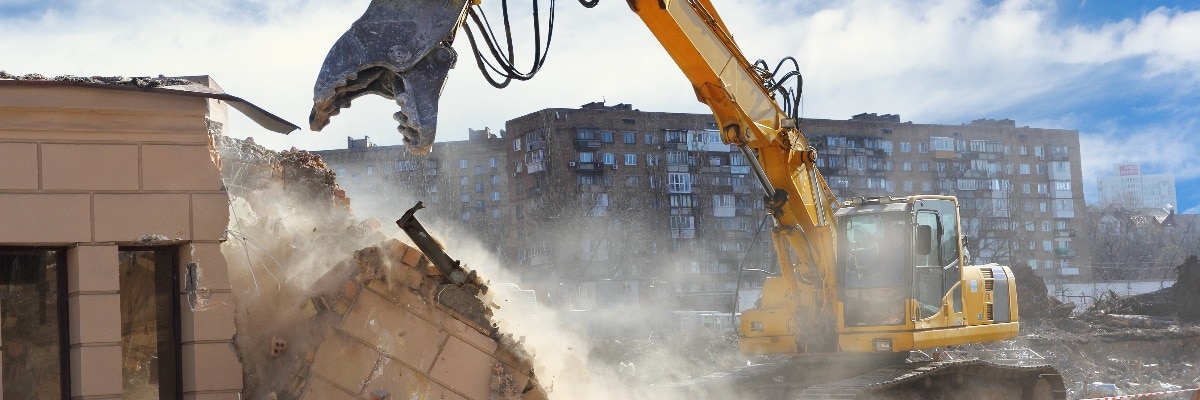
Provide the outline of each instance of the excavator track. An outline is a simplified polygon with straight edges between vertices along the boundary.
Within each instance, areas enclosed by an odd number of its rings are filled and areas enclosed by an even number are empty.
[[[998,364],[980,360],[958,360],[954,361],[934,361],[909,363],[881,368],[856,377],[812,386],[805,388],[798,398],[807,400],[826,399],[907,399],[912,398],[979,399],[1018,399],[1038,400],[1065,399],[1065,388],[1062,378],[1054,367],[1047,365],[1026,366]]]
[[[1066,399],[1064,381],[1055,368],[1049,365],[1010,365],[977,359],[944,361],[897,362],[896,357],[884,358],[858,354],[830,354],[798,357],[755,364],[678,383],[672,386],[684,397],[699,397],[731,390],[747,399],[887,399],[1052,400]]]

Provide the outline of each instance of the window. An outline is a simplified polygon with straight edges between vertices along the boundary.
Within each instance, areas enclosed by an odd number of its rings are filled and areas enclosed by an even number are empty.
[[[400,160],[396,162],[396,169],[398,172],[411,171],[415,171],[417,168],[417,163],[412,160]]]
[[[373,175],[374,168],[372,167],[374,166],[368,166],[367,169],[367,175]]]
[[[64,331],[68,325],[66,310],[66,288],[59,285],[66,279],[66,254],[64,250],[49,248],[0,248],[0,293],[4,294],[0,306],[0,317],[4,322],[0,328],[0,336],[3,340],[3,391],[0,398],[19,398],[46,399],[70,397],[69,368],[62,355],[70,346]]]
[[[644,143],[648,145],[653,145],[658,143],[658,141],[657,137],[654,133],[650,132],[646,132],[644,135]]]
[[[1028,164],[1020,164],[1019,167],[1019,173],[1023,175],[1027,175],[1030,174],[1030,165]]]
[[[469,203],[470,201],[470,194],[462,194],[461,197],[461,202],[465,203]]]
[[[1030,194],[1031,192],[1031,185],[1028,183],[1023,183],[1022,186],[1022,193],[1026,194]]]
[[[600,132],[601,140],[604,143],[613,143],[614,139],[614,133],[611,131],[602,131]]]
[[[499,201],[500,199],[500,195],[498,191],[495,191],[491,192],[491,200],[494,201]]]
[[[489,167],[491,167],[493,168],[497,166],[497,161],[495,157],[491,157],[490,159],[489,157]]]
[[[935,151],[954,151],[954,139],[947,137],[931,137],[930,140],[932,149]]]
[[[690,193],[692,183],[691,178],[689,173],[668,173],[668,191],[672,193]]]
[[[483,169],[481,166],[478,166],[474,167],[474,174],[477,175],[482,175],[483,171]]]
[[[911,143],[909,142],[901,142],[899,143],[900,147],[900,152],[905,153],[911,152]]]
[[[1044,148],[1041,146],[1035,146],[1034,149],[1034,155],[1040,159],[1044,157]]]
[[[917,149],[919,153],[927,153],[928,149],[926,144],[922,142],[918,142],[917,145]]]
[[[463,159],[460,159],[459,162],[459,168],[462,169],[466,169],[467,167],[467,160]]]
[[[1027,146],[1023,145],[1019,147],[1019,155],[1023,156],[1028,155],[1028,151]]]
[[[521,137],[520,139],[519,137],[514,140],[513,145],[513,151],[520,151],[521,149]]]
[[[124,398],[179,398],[182,393],[179,383],[181,379],[181,343],[178,329],[180,304],[177,271],[177,248],[144,247],[140,248],[120,248],[118,252],[121,326],[124,392]]]
[[[929,170],[929,163],[926,161],[922,161],[919,165],[919,171],[924,172],[928,172]]]
[[[713,207],[734,207],[734,195],[730,194],[714,194],[713,197]]]
[[[912,165],[910,161],[906,161],[902,162],[902,170],[905,171],[911,171],[912,169]]]
[[[475,186],[475,192],[478,193],[482,193],[483,191],[483,184],[481,183],[476,183]]]
[[[1070,191],[1071,189],[1071,182],[1069,181],[1056,181],[1054,182],[1055,186],[1055,190],[1058,191]]]
[[[615,155],[612,153],[603,153],[602,156],[602,160],[603,164],[607,165],[611,165],[615,164]]]
[[[464,176],[460,178],[460,185],[464,186],[468,184],[469,182],[469,178],[465,176]]]
[[[636,142],[636,134],[633,132],[623,132],[622,135],[624,144],[635,144]]]
[[[637,155],[632,153],[627,153],[625,154],[624,155],[624,164],[628,166],[631,165],[636,165],[637,163]]]
[[[659,157],[658,154],[646,154],[646,165],[649,166],[654,166],[658,164]]]
[[[626,184],[627,186],[634,187],[638,186],[639,182],[639,177],[635,175],[629,175],[631,176],[626,176]]]
[[[1050,221],[1041,221],[1040,226],[1041,224],[1041,231],[1046,232],[1052,231],[1051,230],[1051,225]]]
[[[579,155],[579,161],[582,162],[594,162],[595,153],[589,152],[581,152]]]
[[[498,175],[491,175],[490,179],[490,183],[493,185],[499,184],[498,183]]]
[[[340,176],[342,177],[346,176],[345,169],[343,168],[338,168],[336,172],[336,176]]]

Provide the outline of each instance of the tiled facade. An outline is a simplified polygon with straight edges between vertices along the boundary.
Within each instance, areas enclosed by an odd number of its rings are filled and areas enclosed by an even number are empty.
[[[10,297],[0,300],[0,317],[6,318],[4,341],[6,378],[35,371],[38,356],[43,365],[29,379],[48,379],[57,368],[60,388],[37,385],[37,398],[127,398],[143,392],[160,390],[173,398],[237,399],[242,385],[241,365],[231,348],[234,309],[220,245],[228,216],[228,202],[214,157],[210,129],[225,122],[225,105],[213,99],[111,87],[8,81],[0,81],[0,256],[13,263],[4,267],[6,291],[19,291],[31,283],[15,266],[40,257],[59,283],[41,286],[43,314],[38,322],[12,321],[20,326],[8,328],[23,299]],[[59,322],[62,344],[22,342],[21,328]],[[11,382],[3,381],[5,397],[30,395],[31,381]],[[217,300],[201,310],[190,306],[198,288]],[[59,292],[58,301],[45,294],[48,286]],[[220,90],[210,79],[199,77],[201,84]],[[46,354],[61,354],[56,360]]]

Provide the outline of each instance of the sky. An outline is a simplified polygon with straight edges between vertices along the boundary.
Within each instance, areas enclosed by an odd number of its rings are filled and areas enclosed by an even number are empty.
[[[1096,202],[1096,178],[1113,174],[1114,163],[1140,163],[1143,174],[1170,173],[1176,177],[1179,212],[1200,213],[1200,69],[1200,4],[1194,1],[980,0],[762,0],[711,0],[749,60],[776,61],[787,56],[796,57],[805,81],[801,115],[806,118],[843,119],[864,112],[900,114],[902,120],[926,124],[963,124],[978,118],[1013,119],[1021,126],[1078,130],[1087,203]],[[210,75],[229,93],[245,99],[306,128],[315,77],[330,46],[366,8],[368,0],[214,0],[202,1],[118,0],[0,0],[0,69],[12,74],[104,76]],[[450,73],[440,104],[438,141],[466,139],[467,128],[501,130],[507,120],[549,107],[573,108],[589,102],[628,103],[643,111],[708,113],[707,107],[697,102],[689,84],[623,0],[603,0],[592,10],[568,0],[557,3],[554,35],[546,65],[534,79],[500,90],[488,85],[473,62],[464,34],[458,34],[459,64]],[[285,136],[264,130],[231,110],[229,136],[250,137],[272,149],[344,149],[347,137],[369,137],[380,146],[401,143],[391,116],[399,107],[386,99],[363,97],[320,132],[301,130]],[[510,1],[519,63],[532,55],[530,2]],[[484,10],[499,28],[499,2],[487,1]],[[544,19],[550,1],[539,1]]]

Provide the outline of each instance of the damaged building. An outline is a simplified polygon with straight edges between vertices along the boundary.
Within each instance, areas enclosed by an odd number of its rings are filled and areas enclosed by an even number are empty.
[[[229,105],[269,130],[286,133],[296,127],[243,100],[227,94],[209,77],[131,78],[14,76],[0,71],[0,320],[2,399],[183,398],[191,399],[288,398],[538,398],[543,396],[518,345],[503,341],[492,326],[467,317],[434,294],[448,291],[421,251],[382,234],[378,223],[355,221],[347,200],[320,159],[303,151],[276,152],[221,135]]]

